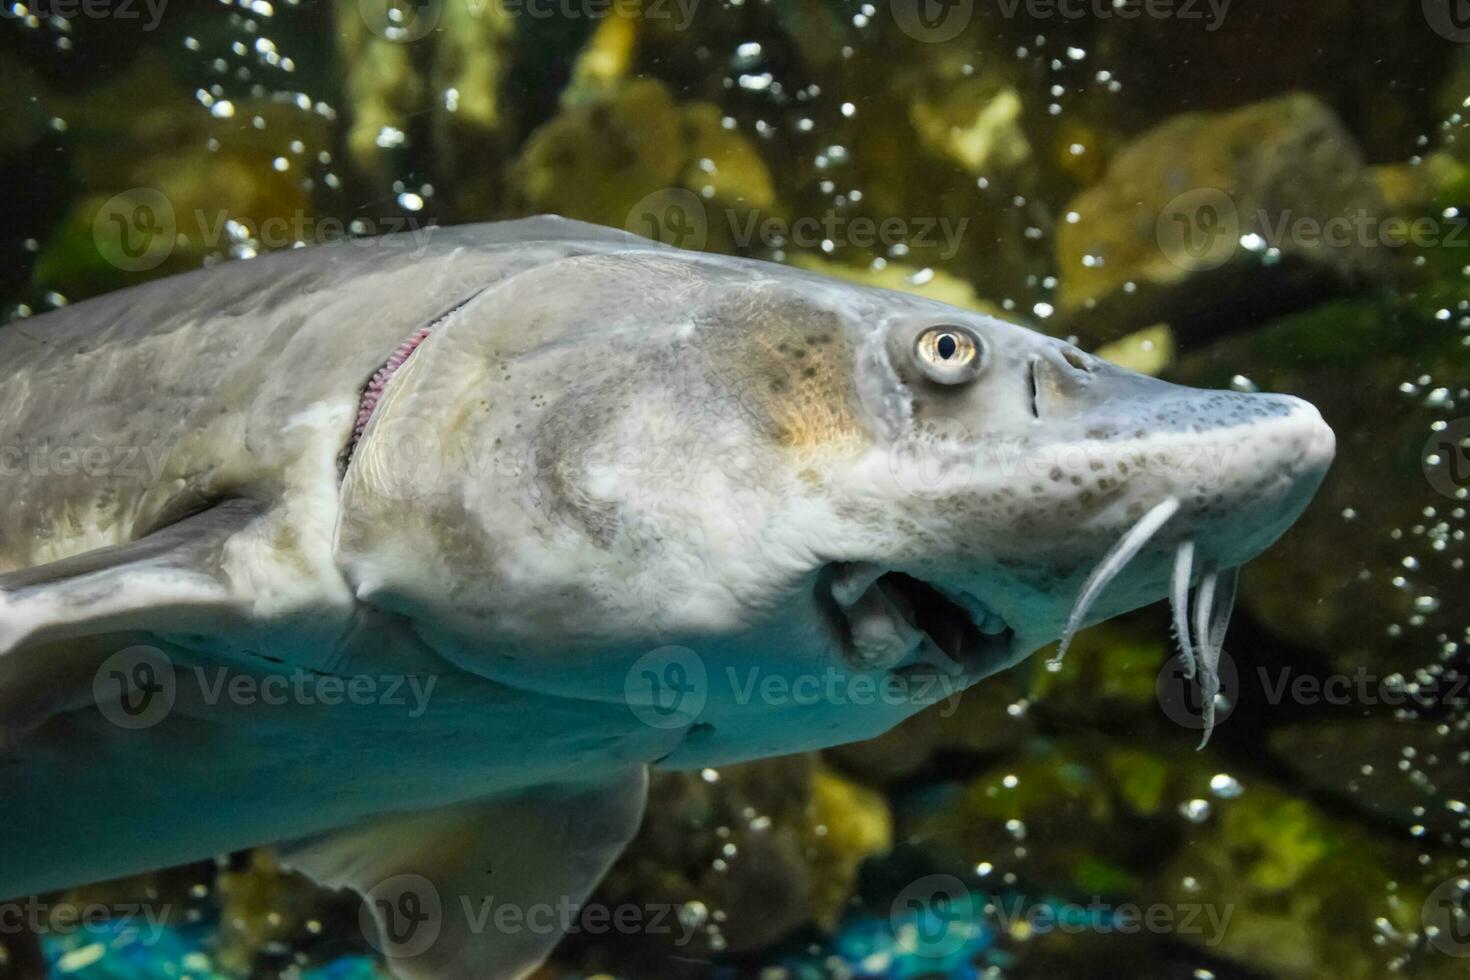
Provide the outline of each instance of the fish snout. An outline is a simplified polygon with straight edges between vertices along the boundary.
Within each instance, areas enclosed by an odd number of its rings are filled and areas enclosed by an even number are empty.
[[[1295,431],[1295,445],[1300,448],[1301,459],[1306,469],[1320,471],[1319,476],[1325,472],[1335,457],[1336,442],[1335,434],[1314,405],[1298,397],[1286,395],[1271,396],[1286,402],[1288,417]]]
[[[1243,564],[1268,547],[1299,517],[1313,498],[1335,455],[1335,435],[1314,405],[1295,396],[1228,392],[1226,424],[1192,433],[1181,433],[1183,448],[1178,457],[1184,465],[1175,490],[1181,502],[1180,519],[1205,555],[1213,555],[1222,567]]]
[[[1225,567],[1245,562],[1271,543],[1300,515],[1321,483],[1335,452],[1335,436],[1313,404],[1290,395],[1191,388],[1140,375],[1057,343],[1033,353],[1030,361],[1036,420],[1059,459],[1086,461],[1058,467],[1062,476],[1071,476],[1072,494],[1100,515],[1126,514],[1129,520],[1171,497],[1179,502],[1178,512],[1170,519],[1167,537],[1194,540]],[[1097,522],[1110,527],[1113,515]]]

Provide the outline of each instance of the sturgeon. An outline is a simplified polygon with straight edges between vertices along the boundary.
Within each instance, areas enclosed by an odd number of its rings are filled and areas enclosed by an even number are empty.
[[[1308,503],[1333,456],[1334,436],[1311,405],[1289,396],[1189,389],[1126,371],[1061,341],[987,315],[753,260],[681,251],[611,229],[545,216],[284,252],[146,283],[0,329],[0,896],[36,893],[268,844],[318,882],[363,893],[367,932],[400,977],[521,977],[544,960],[564,927],[506,929],[460,913],[490,900],[524,910],[580,904],[640,824],[649,767],[709,767],[869,738],[1090,623],[1170,597],[1178,636],[1210,705],[1236,569],[1274,542]]]

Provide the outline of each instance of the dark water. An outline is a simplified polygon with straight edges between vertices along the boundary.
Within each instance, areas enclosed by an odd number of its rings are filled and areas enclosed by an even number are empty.
[[[13,324],[56,306],[186,269],[339,238],[551,212],[635,231],[684,247],[768,258],[1004,315],[1146,371],[1193,384],[1293,392],[1314,401],[1338,434],[1338,462],[1312,508],[1280,544],[1245,570],[1218,727],[1207,750],[1171,682],[1167,614],[1150,608],[1084,634],[1059,673],[1026,666],[986,682],[949,715],[930,710],[872,744],[660,780],[645,829],[592,904],[638,912],[622,929],[584,921],[545,969],[549,976],[1448,977],[1470,973],[1470,786],[1466,510],[1470,503],[1470,142],[1470,20],[1459,1],[1298,0],[1294,3],[906,0],[873,3],[541,0],[77,3],[0,3],[0,314]],[[262,852],[6,907],[4,973],[82,977],[371,976],[378,967],[351,898],[313,890]],[[40,948],[20,911],[99,907],[112,924],[71,927],[43,913]]]

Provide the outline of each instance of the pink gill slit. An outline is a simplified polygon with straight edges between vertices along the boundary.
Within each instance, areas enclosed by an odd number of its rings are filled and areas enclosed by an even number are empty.
[[[379,370],[373,376],[363,391],[353,432],[352,441],[354,445],[361,437],[390,380],[433,329],[433,324],[422,328],[402,343]]]
[[[435,322],[418,330],[396,348],[391,356],[373,376],[363,390],[351,438],[341,457],[340,464],[343,474],[391,379],[418,347],[430,334],[440,321]]]
[[[344,473],[353,456],[354,452],[386,390],[387,386],[398,371],[432,332],[460,309],[480,295],[481,290],[474,293],[411,335],[396,348],[386,362],[373,375],[362,392],[351,438],[341,457],[340,464]]]

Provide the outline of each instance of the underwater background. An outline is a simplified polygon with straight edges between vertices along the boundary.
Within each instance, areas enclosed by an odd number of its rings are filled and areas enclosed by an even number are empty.
[[[984,310],[1066,338],[1128,366],[1189,384],[1293,392],[1315,403],[1338,434],[1338,460],[1311,509],[1282,542],[1244,570],[1240,605],[1227,640],[1218,726],[1206,749],[1161,606],[1088,630],[1056,672],[1039,656],[871,742],[814,754],[656,778],[644,827],[539,977],[893,977],[1444,978],[1470,975],[1470,596],[1465,567],[1470,468],[1470,5],[1457,0],[874,0],[53,0],[0,3],[0,330],[68,302],[205,264],[334,239],[549,212],[627,229],[688,248],[755,256]],[[259,851],[0,908],[0,978],[386,977],[350,896],[318,890]]]

